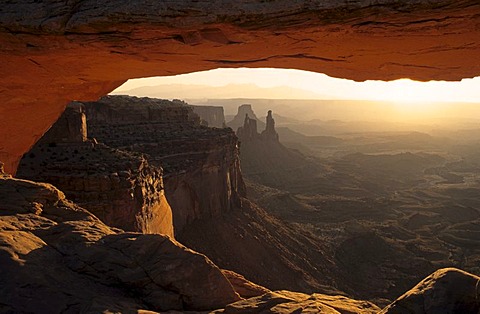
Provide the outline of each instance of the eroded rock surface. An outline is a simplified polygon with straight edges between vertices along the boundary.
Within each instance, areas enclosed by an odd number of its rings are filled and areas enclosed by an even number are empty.
[[[423,280],[418,284],[380,312],[380,314],[421,314],[470,313],[479,313],[480,309],[479,297],[480,293],[480,277],[455,268],[445,268],[435,272]]]
[[[330,296],[319,294],[308,295],[306,294],[287,291],[275,291],[253,298],[239,301],[229,305],[223,310],[214,312],[217,313],[275,313],[281,314],[294,313],[315,313],[338,314],[375,314],[381,309],[369,302],[363,301],[359,301],[340,296]]]
[[[0,264],[0,309],[4,312],[84,313],[117,312],[135,312],[141,308],[155,311],[172,310],[211,310],[223,307],[240,299],[221,271],[206,257],[188,249],[165,235],[146,235],[125,232],[107,226],[90,213],[65,199],[64,194],[49,184],[41,184],[0,175]]]
[[[293,68],[320,72],[333,76],[359,80],[374,79],[388,80],[408,77],[423,80],[455,80],[480,75],[480,67],[478,63],[480,29],[478,17],[480,6],[476,0],[455,1],[449,0],[433,1],[423,0],[407,1],[385,0],[373,2],[361,0],[351,1],[289,1],[283,0],[259,2],[245,1],[206,1],[134,2],[125,0],[99,5],[96,0],[63,2],[48,0],[26,2],[17,0],[4,3],[0,9],[0,87],[0,134],[11,134],[0,139],[0,157],[9,173],[14,173],[21,157],[43,134],[60,115],[67,103],[73,100],[95,100],[109,92],[129,78],[177,74],[223,67],[268,67]]]
[[[108,225],[128,231],[134,231],[144,233],[159,233],[174,236],[171,208],[165,196],[162,177],[163,173],[161,168],[152,166],[139,154],[117,150],[92,140],[87,140],[87,128],[83,105],[75,103],[68,106],[66,111],[54,125],[24,157],[21,162],[17,176],[26,179],[50,183],[61,189],[67,197],[94,214]]]
[[[173,210],[173,220],[176,232],[181,232],[183,228],[194,220],[205,217],[216,217],[239,205],[241,196],[245,196],[245,188],[241,174],[238,153],[238,141],[234,133],[229,129],[210,128],[201,125],[199,117],[193,113],[192,108],[184,102],[122,96],[107,96],[96,102],[85,103],[87,110],[87,119],[91,136],[108,145],[119,149],[143,153],[151,165],[164,167],[165,194]]]

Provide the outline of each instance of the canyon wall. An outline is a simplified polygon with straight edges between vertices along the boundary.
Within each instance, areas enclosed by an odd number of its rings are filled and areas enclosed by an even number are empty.
[[[73,103],[67,107],[65,112],[45,135],[22,159],[17,173],[19,177],[53,184],[62,190],[69,198],[90,211],[108,225],[128,231],[135,231],[143,233],[158,233],[173,236],[172,211],[166,199],[163,185],[161,168],[150,166],[146,159],[139,154],[117,150],[87,139],[87,128],[83,105],[77,103]]]
[[[213,127],[221,128],[225,127],[224,107],[218,106],[199,106],[196,105],[192,106],[193,112],[197,114],[200,118],[208,124],[208,126]]]
[[[173,221],[176,232],[181,232],[183,228],[195,219],[217,216],[240,205],[241,197],[245,195],[245,188],[241,174],[238,153],[238,141],[234,133],[229,129],[219,129],[202,126],[199,119],[190,106],[183,102],[123,96],[107,96],[96,102],[85,102],[90,135],[105,144],[123,150],[142,153],[151,165],[164,168],[165,194],[173,210]]]
[[[123,0],[99,5],[97,0],[60,2],[51,0],[29,1],[14,0],[1,4],[0,13],[0,134],[9,134],[0,138],[0,159],[9,173],[14,173],[21,157],[48,129],[60,115],[67,103],[73,100],[95,100],[109,92],[130,78],[178,74],[223,67],[266,67],[293,68],[325,73],[331,76],[357,80],[410,78],[420,80],[458,80],[480,75],[480,66],[478,62],[480,29],[480,6],[476,0],[453,1],[443,0],[433,2],[428,0],[402,1],[393,0],[369,1],[292,1],[283,0],[254,2],[250,1],[194,1],[151,2]]]

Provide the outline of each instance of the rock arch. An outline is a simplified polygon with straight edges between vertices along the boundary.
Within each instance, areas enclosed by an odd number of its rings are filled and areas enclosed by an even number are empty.
[[[14,0],[2,5],[0,12],[0,157],[8,173],[14,173],[20,157],[53,124],[70,100],[93,100],[109,92],[129,78],[177,74],[222,67],[269,67],[292,68],[321,72],[332,76],[360,80],[372,79],[389,80],[406,77],[419,80],[459,80],[480,75],[480,4],[475,0],[415,0],[295,1],[283,0],[261,1],[185,1],[121,0],[109,3],[100,3],[96,0],[66,1],[45,0],[30,2]]]

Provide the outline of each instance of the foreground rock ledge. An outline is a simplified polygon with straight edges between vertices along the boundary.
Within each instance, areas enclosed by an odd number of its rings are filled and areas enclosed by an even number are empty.
[[[0,312],[75,313],[130,312],[146,308],[157,311],[170,310],[209,310],[221,308],[240,299],[230,283],[218,268],[205,256],[188,249],[171,238],[161,235],[146,235],[125,232],[107,226],[90,213],[65,199],[63,193],[50,185],[15,179],[0,174],[0,288]]]
[[[2,4],[0,11],[0,133],[5,135],[0,139],[0,160],[4,162],[6,171],[13,174],[20,158],[59,116],[70,100],[94,100],[109,92],[129,78],[184,73],[221,67],[267,67],[294,68],[325,73],[332,76],[360,80],[372,79],[389,80],[406,77],[421,80],[457,80],[480,75],[478,57],[480,50],[480,4],[476,1],[385,0],[381,1],[268,1],[117,1],[100,5],[95,0],[61,2],[50,0],[28,2],[15,0]]]

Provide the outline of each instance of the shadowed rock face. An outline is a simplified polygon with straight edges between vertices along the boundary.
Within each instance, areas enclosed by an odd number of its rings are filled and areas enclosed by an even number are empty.
[[[306,294],[287,291],[275,291],[257,297],[239,301],[229,305],[224,309],[213,313],[237,314],[258,313],[276,313],[280,314],[295,313],[315,313],[338,314],[376,314],[381,309],[369,302],[363,301],[359,301],[340,296],[330,296],[319,294],[308,295]]]
[[[66,193],[67,197],[94,214],[107,224],[128,231],[147,233],[158,233],[173,236],[172,211],[166,199],[162,177],[164,170],[152,166],[139,154],[117,150],[102,144],[98,144],[95,140],[87,140],[87,127],[83,104],[71,103],[61,117],[41,139],[22,159],[17,173],[18,177],[53,184]]]
[[[224,108],[220,106],[192,106],[193,111],[201,118],[201,120],[205,121],[208,125],[210,127],[224,128],[225,126]]]
[[[427,0],[337,1],[228,1],[133,1],[123,0],[101,5],[95,0],[62,2],[51,0],[25,2],[15,0],[3,3],[0,12],[0,87],[0,134],[10,134],[0,139],[0,157],[8,173],[14,173],[20,158],[53,123],[71,100],[94,100],[112,90],[128,78],[162,75],[170,75],[222,67],[273,67],[294,68],[321,72],[333,76],[358,80],[375,79],[389,80],[406,77],[423,80],[438,79],[453,80],[480,75],[478,62],[480,29],[478,17],[480,6],[476,0],[457,1],[445,0],[432,2]]]
[[[480,309],[479,297],[480,291],[480,277],[471,274],[461,270],[453,268],[447,268],[438,270],[423,280],[410,290],[380,312],[380,314],[421,314],[468,313],[479,313]]]
[[[124,96],[107,96],[96,102],[85,103],[90,134],[101,142],[118,149],[143,153],[150,164],[164,169],[165,194],[173,211],[173,221],[176,233],[180,233],[184,227],[196,219],[208,217],[216,217],[240,205],[240,197],[245,196],[245,188],[241,174],[238,153],[238,140],[230,129],[209,128],[201,125],[199,117],[193,113],[192,107],[183,102]]]
[[[107,311],[129,313],[142,309],[159,310],[204,310],[221,308],[240,299],[229,282],[217,267],[206,257],[188,249],[169,237],[161,235],[144,235],[136,233],[128,233],[107,226],[90,213],[65,199],[64,194],[51,185],[16,179],[0,174],[0,265],[0,311],[10,313],[40,312],[45,313],[101,313]]]

